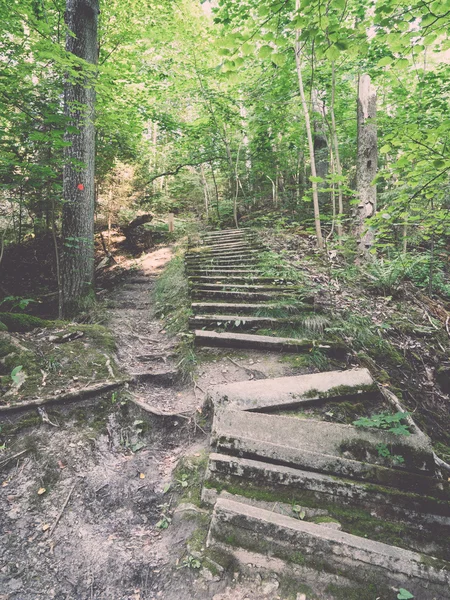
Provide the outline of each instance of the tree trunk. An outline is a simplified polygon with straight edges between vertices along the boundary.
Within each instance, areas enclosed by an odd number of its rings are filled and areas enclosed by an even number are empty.
[[[312,102],[314,139],[314,151],[316,166],[317,176],[322,178],[324,181],[318,184],[318,190],[319,204],[322,209],[326,205],[328,198],[328,193],[323,191],[327,186],[326,178],[329,171],[328,144],[325,131],[324,114],[324,103],[319,97],[317,90],[312,90],[311,100]]]
[[[61,316],[70,316],[77,313],[88,298],[93,295],[94,265],[94,216],[95,194],[94,184],[95,164],[95,135],[94,118],[95,96],[94,81],[95,71],[84,65],[78,67],[79,75],[76,79],[70,75],[66,75],[64,104],[70,130],[66,132],[65,140],[71,144],[64,151],[63,191],[64,201],[62,227],[64,246],[62,266],[62,302],[60,308]],[[66,21],[69,31],[66,40],[66,51],[94,65],[98,63],[97,32],[99,0],[66,0]]]
[[[333,61],[332,66],[332,80],[331,103],[330,114],[331,112],[332,136],[332,143],[334,154],[334,160],[337,174],[340,178],[342,175],[342,169],[340,159],[339,145],[338,141],[334,107],[335,107],[335,92],[336,88],[335,81],[335,65]],[[342,228],[343,208],[343,203],[342,182],[338,181],[338,211],[337,228],[339,243],[340,246],[342,242],[343,226]]]
[[[377,141],[376,108],[377,95],[368,75],[362,75],[359,80],[358,91],[357,114],[358,133],[357,154],[357,171],[356,178],[359,203],[357,209],[357,223],[356,230],[360,255],[368,257],[374,240],[374,232],[370,227],[368,221],[376,212],[376,186],[372,184],[377,172]]]
[[[314,152],[314,147],[309,112],[304,91],[301,63],[300,31],[296,30],[296,36],[295,49],[296,65],[299,88],[305,121],[308,143],[310,157],[312,181],[312,187],[314,214],[315,225],[317,244],[321,250],[323,247],[323,241],[320,218],[320,211],[319,206],[317,181],[314,180],[317,176]],[[296,9],[298,12],[300,5],[300,0],[296,0]]]

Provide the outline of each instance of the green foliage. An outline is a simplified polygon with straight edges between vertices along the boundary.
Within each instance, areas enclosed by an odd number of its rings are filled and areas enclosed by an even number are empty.
[[[363,428],[370,428],[381,429],[396,435],[403,435],[408,436],[410,433],[407,423],[404,422],[409,415],[409,413],[401,412],[394,413],[396,414],[382,413],[369,417],[363,417],[353,422],[353,425]]]
[[[399,592],[397,595],[397,599],[400,600],[410,600],[414,598],[413,594],[412,594],[407,590],[403,588],[399,588]]]

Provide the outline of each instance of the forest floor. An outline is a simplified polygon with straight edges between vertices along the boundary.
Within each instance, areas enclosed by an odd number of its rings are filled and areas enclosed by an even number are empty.
[[[146,375],[119,392],[109,392],[89,400],[48,408],[49,424],[35,412],[8,416],[1,423],[1,436],[7,447],[0,455],[0,600],[36,600],[40,598],[62,600],[274,600],[278,597],[308,600],[302,593],[285,593],[277,579],[257,574],[249,581],[230,568],[224,573],[218,565],[207,564],[204,554],[208,514],[200,505],[199,496],[208,448],[209,415],[204,407],[205,391],[213,384],[310,372],[317,367],[298,357],[264,352],[205,349],[197,351],[195,384],[178,379],[176,347],[180,336],[168,334],[164,322],[156,317],[152,299],[156,278],[173,255],[174,248],[160,247],[135,259],[120,263],[124,276],[104,294],[103,310],[117,346],[117,363],[122,373]],[[446,455],[445,423],[441,416],[447,410],[448,397],[435,382],[440,368],[439,355],[448,356],[446,334],[432,308],[403,290],[396,295],[372,293],[331,276],[326,264],[322,268],[313,263],[314,252],[306,240],[267,233],[267,242],[301,269],[309,286],[324,296],[328,295],[334,311],[343,320],[335,323],[348,342],[353,330],[343,325],[349,313],[361,315],[360,326],[367,330],[346,366],[376,365],[380,377],[402,394],[405,402],[428,432],[441,420],[436,439]],[[391,345],[371,348],[380,336],[385,335]],[[354,339],[359,337],[353,316]]]
[[[303,372],[276,354],[209,349],[199,352],[196,385],[162,376],[159,382],[141,381],[120,392],[110,392],[83,402],[47,407],[47,423],[35,411],[4,417],[0,431],[7,448],[0,456],[1,481],[0,494],[0,600],[75,599],[122,600],[255,600],[276,598],[279,584],[276,579],[243,580],[237,573],[214,573],[202,567],[207,512],[198,507],[201,473],[206,461],[208,417],[203,412],[204,391],[212,384],[284,375]],[[117,343],[117,363],[122,372],[169,374],[177,368],[173,352],[178,338],[166,333],[163,322],[155,317],[151,303],[155,279],[172,256],[172,248],[161,247],[121,266],[127,273],[122,282],[105,295],[104,303],[110,329]]]

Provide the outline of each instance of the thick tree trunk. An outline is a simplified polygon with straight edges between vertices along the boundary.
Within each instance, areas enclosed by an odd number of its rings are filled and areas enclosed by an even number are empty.
[[[62,229],[64,244],[62,267],[62,304],[60,311],[62,316],[71,316],[80,310],[87,298],[93,294],[94,264],[94,215],[95,193],[94,185],[95,163],[95,138],[94,117],[95,95],[94,83],[95,71],[80,65],[78,79],[68,75],[65,82],[65,113],[68,118],[68,129],[65,140],[71,144],[65,150],[65,160],[63,176],[63,188],[64,200]],[[66,39],[66,51],[94,65],[98,63],[97,30],[99,7],[99,0],[67,0],[65,17],[69,32]]]
[[[374,233],[368,221],[376,212],[376,186],[372,184],[377,172],[377,141],[376,108],[377,95],[368,75],[364,75],[359,78],[357,109],[358,134],[357,155],[357,173],[356,177],[358,198],[356,234],[358,239],[358,247],[361,255],[368,257],[374,240]]]

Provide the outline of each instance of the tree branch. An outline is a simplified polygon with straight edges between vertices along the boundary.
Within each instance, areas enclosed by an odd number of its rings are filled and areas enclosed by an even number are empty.
[[[148,181],[149,184],[155,180],[161,177],[173,175],[177,175],[182,168],[190,166],[195,167],[193,166],[198,166],[205,163],[209,163],[215,160],[228,160],[227,157],[221,156],[216,157],[204,158],[198,161],[194,162],[184,163],[176,166],[173,170],[169,170],[151,177]]]

